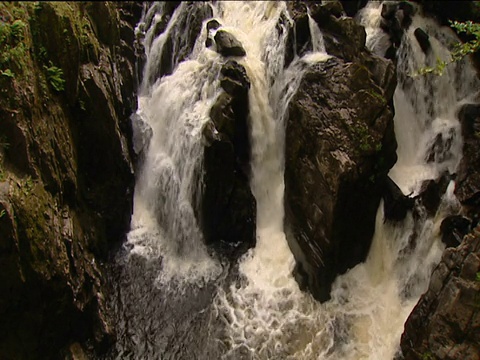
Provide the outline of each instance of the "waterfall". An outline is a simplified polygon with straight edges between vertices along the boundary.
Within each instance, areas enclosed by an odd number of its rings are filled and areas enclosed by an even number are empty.
[[[451,182],[435,217],[429,218],[421,212],[417,220],[410,213],[400,227],[384,222],[382,205],[377,214],[375,235],[367,260],[336,279],[329,302],[321,304],[299,288],[292,274],[295,261],[286,241],[283,225],[285,118],[289,102],[298,89],[304,72],[312,63],[328,60],[321,30],[308,13],[313,51],[302,56],[296,55],[288,67],[284,67],[288,30],[293,25],[284,2],[258,1],[215,1],[211,6],[213,17],[242,43],[247,55],[236,60],[245,68],[251,83],[249,94],[252,161],[251,188],[257,202],[257,245],[239,260],[238,268],[232,269],[211,255],[204,244],[195,213],[203,160],[202,129],[221,90],[219,76],[224,58],[205,46],[207,18],[189,56],[182,61],[173,53],[171,74],[156,78],[168,36],[174,39],[174,49],[185,47],[186,36],[177,24],[188,16],[187,2],[183,2],[166,18],[164,4],[153,3],[145,12],[142,21],[146,62],[138,99],[138,112],[133,118],[135,148],[139,156],[132,223],[125,251],[121,253],[117,311],[119,315],[119,338],[115,358],[176,359],[180,358],[267,359],[392,359],[398,350],[404,322],[428,284],[429,277],[444,248],[439,239],[439,226],[444,215],[456,210],[458,205],[453,192],[455,184]],[[444,43],[456,38],[452,32],[416,14],[398,52],[399,83],[395,93],[395,130],[398,142],[398,162],[389,173],[405,194],[417,194],[424,179],[435,179],[447,170],[453,173],[461,157],[462,141],[454,110],[478,85],[469,62],[451,66],[443,77],[411,77],[415,70],[449,53]],[[380,29],[381,3],[372,1],[357,17],[366,28],[368,48],[382,56],[390,44],[387,35]],[[412,33],[417,26],[429,33],[435,56],[425,57]],[[164,31],[156,35],[156,27],[166,21]]]

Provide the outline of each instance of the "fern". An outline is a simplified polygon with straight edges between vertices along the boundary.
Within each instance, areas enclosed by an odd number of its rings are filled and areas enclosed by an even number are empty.
[[[65,81],[63,78],[63,70],[55,66],[52,66],[48,67],[44,66],[45,71],[46,70],[47,74],[47,78],[50,83],[54,89],[55,91],[60,92],[64,90],[65,88]]]

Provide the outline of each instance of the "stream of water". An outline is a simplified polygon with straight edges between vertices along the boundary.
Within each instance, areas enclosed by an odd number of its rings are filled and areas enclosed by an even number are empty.
[[[309,15],[313,51],[293,60],[288,67],[284,66],[288,30],[292,23],[285,2],[261,1],[217,1],[211,4],[214,18],[243,44],[247,55],[236,60],[245,68],[251,83],[249,94],[252,153],[251,188],[257,202],[257,245],[233,266],[223,262],[204,246],[192,203],[198,189],[203,157],[202,129],[220,92],[220,70],[225,59],[206,45],[205,19],[191,55],[185,60],[174,64],[173,73],[150,82],[167,37],[177,30],[173,25],[189,12],[185,2],[176,8],[163,33],[154,38],[155,24],[164,20],[164,5],[155,3],[145,10],[143,21],[150,16],[152,24],[145,32],[146,66],[138,100],[139,108],[134,120],[136,149],[143,151],[137,175],[132,223],[125,248],[119,255],[111,280],[117,284],[113,305],[117,318],[118,341],[109,358],[127,359],[393,359],[398,351],[404,322],[428,284],[431,270],[439,260],[444,247],[439,239],[439,225],[444,216],[458,209],[451,182],[434,219],[423,215],[415,221],[410,213],[402,224],[396,226],[383,222],[383,206],[378,207],[374,239],[367,260],[336,279],[329,302],[321,304],[299,288],[292,275],[295,260],[288,246],[283,228],[284,160],[284,135],[286,110],[300,83],[304,70],[313,62],[328,60],[320,28]],[[417,14],[405,35],[398,52],[398,84],[394,98],[398,161],[389,174],[405,194],[418,194],[423,180],[437,178],[445,171],[454,172],[461,158],[462,138],[455,110],[478,85],[468,62],[452,65],[442,77],[410,77],[415,70],[450,53],[444,44],[455,38],[454,33]],[[389,45],[388,37],[379,29],[381,2],[372,1],[356,17],[367,31],[367,48],[383,56]],[[433,51],[429,58],[422,51],[412,33],[419,26],[429,33]],[[443,147],[429,157],[433,145],[440,137]],[[418,235],[416,245],[412,247],[410,241],[413,231]],[[180,39],[182,35],[174,33],[172,38]]]

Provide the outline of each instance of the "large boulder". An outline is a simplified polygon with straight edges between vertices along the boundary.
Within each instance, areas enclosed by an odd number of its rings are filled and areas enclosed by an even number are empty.
[[[245,49],[243,47],[240,41],[236,39],[233,35],[228,32],[224,30],[218,30],[215,35],[214,38],[217,47],[217,51],[222,55],[227,57],[230,56],[236,56],[241,57],[246,55]]]
[[[237,257],[255,244],[256,234],[256,202],[249,185],[250,165],[250,144],[247,121],[248,115],[248,94],[250,83],[243,66],[234,61],[229,60],[221,69],[221,85],[224,91],[220,95],[210,111],[211,120],[206,123],[203,132],[205,141],[204,156],[203,190],[201,196],[199,218],[206,243],[220,250],[221,254],[231,257]]]
[[[297,93],[289,104],[286,135],[285,198],[287,238],[298,263],[297,274],[301,273],[305,285],[318,300],[328,300],[332,281],[336,276],[364,260],[368,252],[374,230],[375,218],[388,171],[396,161],[396,144],[393,127],[392,96],[396,83],[394,65],[389,61],[369,54],[364,47],[365,33],[348,20],[337,18],[336,4],[331,4],[333,10],[321,5],[312,5],[312,17],[326,19],[319,26],[327,26],[332,39],[342,40],[342,47],[346,51],[333,52],[334,57],[325,62],[312,65],[305,73]],[[296,20],[304,19],[301,10],[301,5],[297,4],[295,16]],[[346,36],[352,32],[358,35]]]
[[[479,305],[480,283],[479,279],[480,269],[480,228],[477,227],[472,233],[465,236],[462,243],[456,248],[452,247],[445,249],[441,261],[432,274],[428,290],[422,296],[405,323],[405,328],[401,338],[401,347],[405,360],[436,359],[460,360],[467,359],[479,359],[480,349],[480,313],[478,309]]]

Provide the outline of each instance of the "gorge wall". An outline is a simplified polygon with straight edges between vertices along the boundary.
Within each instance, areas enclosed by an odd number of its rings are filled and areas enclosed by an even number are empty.
[[[129,225],[134,181],[132,162],[130,114],[136,109],[135,85],[134,28],[142,12],[142,3],[64,2],[0,3],[0,119],[0,262],[2,270],[0,277],[0,357],[16,359],[57,358],[73,342],[91,340],[91,345],[100,351],[108,345],[112,335],[103,294],[103,262],[107,259],[109,250],[121,239]]]

